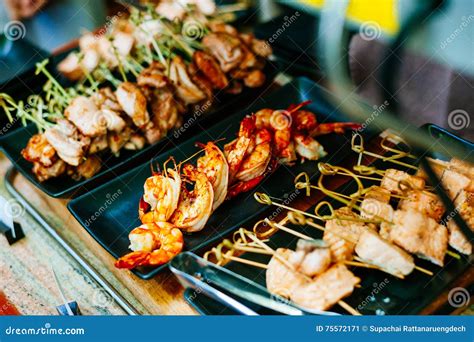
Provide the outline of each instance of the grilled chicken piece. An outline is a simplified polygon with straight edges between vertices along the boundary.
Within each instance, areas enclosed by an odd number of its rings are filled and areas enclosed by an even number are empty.
[[[208,24],[209,29],[213,32],[216,33],[224,33],[228,34],[232,36],[236,36],[237,37],[239,33],[238,30],[234,27],[230,25],[220,21],[210,21]]]
[[[237,67],[241,62],[244,56],[244,54],[241,48],[241,42],[239,38],[226,33],[218,32],[220,33],[212,33],[207,35],[203,38],[202,42],[204,46],[218,61],[220,65],[222,71],[226,73],[231,70]]]
[[[35,162],[40,163],[43,167],[48,167],[52,166],[57,159],[56,151],[48,142],[43,134],[34,134],[29,140],[27,146],[23,149],[21,153],[23,157],[27,160],[31,162]]]
[[[147,105],[146,99],[144,95],[138,87],[132,83],[128,82],[124,82],[119,85],[116,91],[117,100],[122,108],[129,117],[132,118],[134,124],[138,127],[143,127],[150,121],[150,117],[146,107]]]
[[[128,56],[132,49],[134,44],[134,40],[133,35],[125,32],[120,31],[116,31],[113,36],[113,40],[111,41],[105,36],[101,36],[97,38],[97,49],[102,59],[106,62],[109,67],[114,68],[119,65],[120,60]]]
[[[70,80],[74,81],[79,80],[85,76],[84,71],[91,72],[96,68],[99,63],[100,57],[97,51],[93,50],[83,52],[83,57],[79,56],[77,52],[72,52],[58,64],[58,70],[66,77]]]
[[[474,193],[462,190],[455,199],[454,204],[458,212],[470,228],[470,229],[474,231]],[[446,224],[450,234],[449,239],[449,245],[451,246],[460,252],[468,255],[472,254],[472,242],[468,241],[460,229],[457,225],[451,216]]]
[[[98,90],[91,95],[91,99],[95,102],[96,106],[103,110],[107,109],[114,111],[118,113],[122,111],[122,108],[118,102],[116,97],[114,93],[110,87],[103,87]]]
[[[313,277],[324,272],[328,268],[331,263],[331,254],[329,249],[322,240],[317,240],[311,241],[300,239],[297,243],[296,251],[289,256],[289,262],[295,266],[295,270],[304,274],[310,277]]]
[[[357,255],[365,262],[378,266],[387,272],[396,276],[404,276],[410,274],[413,270],[415,266],[413,257],[400,248],[382,238],[375,232],[367,230],[362,233],[355,248]]]
[[[333,266],[310,282],[299,283],[293,289],[291,300],[302,307],[314,310],[327,310],[343,298],[350,295],[353,291],[355,286],[360,282],[360,279],[353,274],[344,264],[338,263]]]
[[[437,195],[427,191],[414,190],[410,190],[405,193],[405,197],[399,201],[398,209],[405,210],[412,209],[420,212],[432,218],[439,223],[445,211],[442,201],[438,197]]]
[[[261,87],[264,83],[266,79],[266,77],[264,73],[260,70],[252,70],[244,79],[244,83],[247,87],[252,88]]]
[[[133,133],[130,138],[128,142],[124,145],[124,148],[128,150],[142,150],[145,145],[146,141],[144,137],[137,133]]]
[[[205,99],[206,97],[203,91],[195,84],[191,80],[187,70],[187,67],[182,58],[177,56],[173,58],[170,68],[169,76],[171,80],[174,84],[176,88],[176,92],[179,98],[184,101],[185,104],[193,104],[201,101]]]
[[[162,131],[164,136],[171,129],[177,126],[181,114],[180,112],[182,109],[181,104],[176,101],[173,94],[170,90],[166,89],[161,89],[154,92],[151,101],[151,110],[153,114],[152,119],[153,123]]]
[[[367,199],[374,199],[380,202],[388,204],[390,201],[391,194],[389,190],[386,189],[379,186],[373,186],[369,187],[363,198]]]
[[[169,81],[165,74],[165,68],[160,62],[154,61],[150,66],[145,69],[141,71],[137,78],[137,84],[140,86],[147,86],[155,88],[162,88],[168,85]]]
[[[81,162],[84,156],[84,152],[90,144],[90,138],[85,137],[80,135],[74,125],[66,119],[60,119],[55,126],[49,128],[44,132],[44,136],[57,152],[58,156],[68,164],[74,166],[78,166]]]
[[[358,241],[361,234],[368,229],[374,229],[372,226],[362,222],[338,219],[333,219],[326,222],[323,239],[330,248],[333,260],[340,261],[347,260],[351,260],[353,256],[355,246]],[[341,217],[348,218],[357,218],[358,216],[347,207],[345,207],[335,210],[335,214]]]
[[[425,182],[423,178],[416,176],[411,175],[403,171],[395,169],[387,169],[381,182],[381,187],[384,188],[394,194],[401,195],[406,191],[411,189],[414,190],[423,190],[425,186]]]
[[[107,130],[107,123],[102,113],[96,105],[93,100],[84,96],[79,96],[74,98],[64,112],[66,118],[74,124],[82,134],[91,137],[95,137],[105,135]]]
[[[118,132],[122,131],[125,127],[126,126],[126,122],[124,120],[120,115],[120,114],[113,110],[106,109],[102,109],[101,112],[103,120],[106,124],[107,130],[111,131]]]
[[[107,135],[108,146],[113,154],[117,154],[120,150],[130,139],[132,133],[132,129],[129,127],[125,127],[123,131],[117,132],[112,132]]]
[[[42,164],[38,162],[34,162],[32,172],[36,175],[37,179],[41,182],[48,180],[48,179],[58,177],[66,171],[66,164],[62,159],[57,159],[54,163],[47,167]]]
[[[295,251],[284,248],[278,248],[276,251],[276,255],[272,256],[266,271],[266,285],[269,292],[288,298],[293,294],[294,289],[305,283],[305,278],[301,273],[297,272],[286,265],[281,261],[282,259],[288,261]]]
[[[193,61],[197,67],[205,76],[212,84],[213,88],[218,89],[222,89],[228,86],[229,82],[226,75],[224,73],[220,68],[216,59],[212,56],[202,51],[196,51],[193,55]]]
[[[79,180],[83,178],[88,179],[95,175],[96,173],[100,171],[102,163],[101,159],[96,155],[89,155],[86,160],[85,160],[77,167],[72,169],[71,176],[74,180]]]
[[[88,154],[94,154],[104,150],[108,147],[107,135],[101,135],[103,136],[96,137],[91,140],[91,143],[88,150]]]
[[[382,223],[380,232],[381,236],[394,243],[410,253],[415,254],[424,259],[428,260],[437,265],[443,266],[448,244],[448,232],[445,226],[439,224],[433,219],[413,209],[407,210],[396,210],[393,219],[393,224],[386,223]]]
[[[394,211],[392,207],[389,203],[384,203],[373,198],[364,198],[360,205],[361,210],[360,215],[362,218],[391,221],[393,217]]]

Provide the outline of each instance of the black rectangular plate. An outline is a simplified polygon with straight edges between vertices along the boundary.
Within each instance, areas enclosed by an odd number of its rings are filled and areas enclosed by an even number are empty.
[[[255,98],[269,87],[278,70],[278,65],[273,63],[267,63],[264,71],[268,79],[262,87],[253,89],[245,88],[241,94],[235,95],[224,94],[217,99],[215,108],[208,112],[200,115],[189,115],[184,117],[184,131],[180,130],[172,131],[164,138],[152,145],[148,145],[140,151],[132,151],[122,150],[118,157],[106,152],[100,155],[103,163],[102,169],[90,179],[76,181],[67,176],[50,179],[40,183],[32,172],[33,164],[24,159],[21,154],[22,149],[26,147],[27,143],[31,136],[37,133],[36,125],[31,124],[25,127],[20,127],[0,137],[0,147],[19,172],[39,189],[52,197],[73,197],[88,191],[137,165],[141,164],[165,150],[173,147],[202,130],[211,126],[218,121],[223,119],[231,113],[240,109],[243,104],[251,103]]]
[[[445,266],[441,268],[427,261],[417,258],[415,260],[416,264],[435,273],[432,277],[416,270],[402,280],[379,271],[353,267],[354,273],[362,279],[361,288],[356,288],[352,295],[343,300],[365,315],[417,315],[447,289],[449,285],[470,268],[474,259],[474,255],[469,256],[461,255],[460,261],[447,255],[445,259]],[[234,311],[200,293],[189,290],[185,298],[199,313],[209,315],[232,314],[239,314]],[[429,133],[438,144],[455,144],[467,154],[474,151],[474,144],[460,138],[438,126],[428,123],[421,128]],[[265,287],[265,270],[260,269],[236,262],[229,262],[225,267],[260,284]],[[278,231],[271,238],[269,243],[272,248],[286,247],[294,250],[297,240],[294,236],[282,231]],[[322,238],[322,232],[310,227],[287,226],[315,238]],[[270,260],[269,256],[246,253],[240,257],[266,264]],[[336,191],[347,194],[354,193],[357,189],[355,181],[350,181]],[[265,308],[253,305],[251,308],[259,314],[266,314]],[[373,164],[378,167],[394,167],[394,164],[379,162]],[[450,157],[442,154],[431,154],[430,156],[442,159],[450,159]],[[333,200],[327,200],[336,208],[342,205]],[[330,310],[345,313],[342,309],[336,306]],[[367,185],[374,184],[370,182],[363,182]],[[451,307],[451,312],[456,308]],[[313,208],[307,211],[313,211]]]
[[[140,224],[137,213],[139,200],[143,193],[144,180],[151,175],[150,163],[146,163],[120,176],[98,188],[71,201],[68,206],[69,210],[99,243],[116,258],[129,252],[128,232]],[[195,142],[204,142],[224,138],[228,142],[235,137],[241,120],[244,116],[262,108],[286,109],[291,103],[297,103],[310,99],[314,102],[305,108],[316,113],[320,122],[348,121],[346,116],[339,112],[325,99],[327,91],[305,78],[295,80],[272,93],[255,101],[252,105],[173,149],[158,156],[154,161],[161,164],[173,155],[178,163],[196,152]],[[252,191],[240,195],[233,200],[224,202],[213,214],[202,231],[185,237],[185,250],[199,252],[239,227],[247,221],[268,210],[256,202]],[[302,171],[314,172],[317,162],[307,162],[290,167],[281,166],[258,186],[256,191],[265,191],[280,197],[290,196],[294,191],[293,178]],[[340,162],[350,150],[350,139],[348,135],[329,134],[317,138],[329,154],[324,160],[334,163]],[[153,269],[142,269],[133,271],[141,278],[150,279],[165,266]]]

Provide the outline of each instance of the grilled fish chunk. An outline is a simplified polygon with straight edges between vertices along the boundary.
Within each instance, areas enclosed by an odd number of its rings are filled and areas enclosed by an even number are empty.
[[[448,193],[451,199],[453,199],[463,190],[470,188],[471,182],[470,178],[454,170],[449,168],[445,170],[441,179],[441,182],[444,188]]]
[[[383,223],[381,230],[381,236],[394,243],[410,253],[415,254],[424,259],[426,259],[439,266],[443,266],[448,244],[448,232],[445,226],[438,224],[434,219],[412,209],[406,210],[396,210],[394,215],[393,224]]]
[[[389,203],[391,195],[390,191],[380,186],[375,186],[375,185],[368,188],[368,189],[364,196],[365,199],[374,199],[382,203]]]
[[[291,254],[289,261],[294,265],[296,270],[310,277],[313,277],[322,273],[328,268],[331,263],[331,254],[324,241],[318,240],[311,241],[300,239],[297,243],[296,251]]]
[[[367,223],[361,222],[338,219],[333,219],[326,222],[323,239],[329,247],[333,260],[337,261],[350,260],[352,259],[355,247],[361,234],[368,229],[373,229],[373,227],[366,224]],[[352,218],[356,218],[359,216],[346,207],[338,209],[334,212],[341,217]]]
[[[445,211],[442,201],[438,197],[437,195],[427,191],[413,190],[408,190],[403,199],[400,200],[399,205],[399,209],[404,210],[412,209],[420,212],[432,218],[439,223]]]
[[[292,250],[284,248],[278,248],[276,251],[276,255],[272,256],[266,271],[266,285],[269,292],[288,298],[293,294],[294,289],[301,285],[306,281],[304,276],[300,273],[284,264],[279,258],[286,260],[290,259],[294,252]]]
[[[470,229],[474,231],[474,193],[463,190],[457,197],[454,203],[457,210],[459,214],[465,221],[470,228]],[[451,216],[447,223],[447,227],[450,233],[449,240],[449,245],[451,246],[460,252],[468,255],[472,254],[472,242],[468,241],[460,229],[457,225]]]
[[[382,238],[376,233],[372,231],[366,230],[361,236],[355,248],[357,255],[364,261],[370,264],[376,265],[391,274],[398,276],[402,275],[404,276],[410,274],[413,270],[415,266],[413,257],[400,248]]]
[[[362,218],[373,219],[380,219],[384,220],[391,221],[393,217],[394,211],[391,205],[387,203],[384,203],[376,199],[372,198],[365,198],[360,205],[361,210],[361,214],[360,214]]]
[[[310,282],[299,283],[298,285],[293,288],[293,292],[290,299],[295,303],[303,307],[314,310],[327,310],[343,298],[349,295],[353,292],[354,288],[360,281],[344,264],[338,263],[333,266]]]
[[[385,173],[381,182],[381,187],[384,188],[394,194],[401,195],[406,191],[410,189],[417,190],[423,190],[425,186],[425,180],[420,177],[411,175],[403,171],[395,169],[386,169]]]

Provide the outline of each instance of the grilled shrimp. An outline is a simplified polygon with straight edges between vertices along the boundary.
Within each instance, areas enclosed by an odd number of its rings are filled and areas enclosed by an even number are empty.
[[[195,232],[203,229],[212,212],[214,196],[213,186],[205,174],[199,171],[192,164],[186,164],[183,169],[184,177],[188,180],[194,183],[194,187],[191,191],[186,188],[185,183],[181,187],[181,192],[178,206],[169,221],[179,228],[188,232]]]
[[[249,151],[250,153],[253,148],[254,140],[252,136],[255,128],[255,116],[248,116],[243,119],[241,123],[240,128],[237,139],[229,143],[224,146],[224,151],[229,167],[229,173],[230,181],[232,181],[239,170],[243,161]]]
[[[271,158],[271,143],[267,141],[256,145],[254,149],[251,154],[246,157],[242,163],[238,173],[236,175],[236,179],[243,181],[248,181],[259,176],[263,174],[267,168]]]
[[[197,144],[201,147],[205,149],[205,155],[201,157],[197,160],[197,169],[205,174],[211,183],[214,191],[214,197],[212,210],[215,210],[226,198],[229,179],[229,167],[223,152],[212,142],[209,142],[205,145]]]
[[[146,223],[166,221],[169,219],[178,206],[181,187],[181,178],[178,172],[171,169],[168,169],[167,173],[160,173],[147,178],[144,185],[144,194],[142,200],[148,204],[148,206],[141,203],[139,211],[139,215],[142,223]],[[150,209],[145,214],[146,209]]]
[[[132,269],[139,266],[158,266],[166,263],[182,251],[184,243],[182,232],[172,224],[165,222],[157,222],[144,224],[132,230],[129,235],[130,243],[130,248],[133,252],[126,255],[117,260],[115,264],[116,268],[121,268]]]

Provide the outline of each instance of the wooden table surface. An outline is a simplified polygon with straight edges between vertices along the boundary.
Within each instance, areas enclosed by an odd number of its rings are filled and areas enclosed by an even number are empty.
[[[110,314],[119,315],[125,313],[55,241],[27,213],[23,213],[19,220],[22,224],[26,233],[26,238],[10,247],[4,238],[0,236],[0,289],[4,290],[6,296],[19,310],[21,314],[56,314],[55,306],[62,302],[53,278],[51,267],[53,266],[65,289],[67,300],[77,300],[83,313],[93,315]],[[183,289],[175,277],[167,269],[151,280],[142,280],[125,270],[118,270],[113,266],[114,260],[76,221],[66,208],[67,200],[54,199],[42,193],[19,174],[15,179],[15,186],[49,222],[63,238],[79,252],[110,284],[142,314],[165,315],[192,315],[197,313],[183,300]],[[323,195],[316,191],[311,197],[299,197],[291,205],[304,211],[322,199]],[[446,304],[447,292],[442,295],[425,310],[425,314],[432,313]],[[330,177],[326,185],[331,189],[339,189],[348,178]],[[474,282],[474,272],[468,272],[454,285],[465,287]],[[10,162],[2,155],[0,159],[0,173],[3,179]],[[9,198],[3,183],[0,189],[1,196]],[[349,165],[355,162],[355,155],[343,163]],[[472,308],[457,310],[472,315]]]

